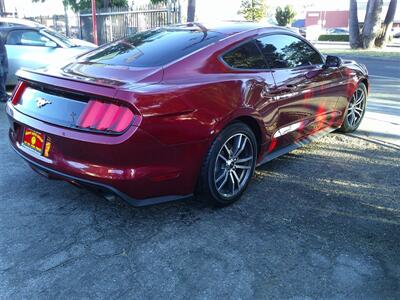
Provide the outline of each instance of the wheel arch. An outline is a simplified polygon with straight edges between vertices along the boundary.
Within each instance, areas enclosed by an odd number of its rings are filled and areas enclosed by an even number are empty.
[[[251,110],[246,110],[230,116],[223,121],[218,123],[218,124],[215,128],[213,136],[211,142],[218,136],[220,132],[230,125],[236,122],[241,122],[247,125],[251,129],[254,134],[256,138],[257,148],[257,152],[258,156],[262,154],[263,148],[262,146],[267,142],[267,136],[265,131],[265,127],[263,125],[262,119],[255,111]]]
[[[251,129],[254,134],[256,138],[257,146],[257,153],[259,154],[261,150],[261,146],[263,143],[263,138],[262,131],[258,122],[254,117],[250,116],[239,116],[234,119],[225,126],[225,127],[229,125],[230,124],[237,122],[241,122],[247,125]]]
[[[365,78],[363,78],[359,81],[359,85],[361,83],[365,84],[365,85],[367,89],[367,93],[369,93],[369,88],[370,88],[368,79],[364,77]]]

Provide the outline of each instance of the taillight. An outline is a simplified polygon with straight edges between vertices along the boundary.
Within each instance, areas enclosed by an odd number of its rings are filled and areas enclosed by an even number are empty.
[[[22,81],[20,81],[16,87],[11,97],[11,101],[13,105],[16,105],[19,101],[23,93],[26,88],[26,82]]]
[[[80,115],[77,122],[77,127],[82,128],[95,130],[100,131],[107,131],[120,133],[127,129],[131,124],[134,118],[133,112],[127,107],[111,103],[106,103],[99,100],[90,100],[83,111]]]

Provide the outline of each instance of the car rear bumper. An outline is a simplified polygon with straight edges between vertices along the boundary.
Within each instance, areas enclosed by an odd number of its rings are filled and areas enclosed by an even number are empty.
[[[102,183],[76,177],[53,170],[43,166],[25,156],[20,152],[13,147],[14,151],[30,165],[32,169],[41,175],[49,178],[50,179],[57,179],[64,180],[74,185],[92,190],[106,197],[110,195],[116,196],[133,206],[138,207],[153,205],[167,202],[185,200],[191,198],[194,194],[184,195],[170,195],[166,196],[154,197],[143,199],[136,199],[131,197],[119,190],[118,190],[112,186],[108,185]]]
[[[20,113],[9,101],[6,108],[10,123],[9,139],[14,150],[32,166],[38,172],[49,177],[65,180],[78,185],[93,187],[118,196],[133,205],[138,206],[148,205],[190,197],[193,193],[205,149],[207,145],[206,141],[198,143],[172,146],[163,144],[153,137],[137,127],[131,127],[124,134],[117,136],[109,136],[83,132],[71,129],[51,125]],[[45,134],[47,139],[51,139],[51,149],[47,157],[36,153],[24,146],[22,142],[24,129],[27,127]],[[191,156],[186,155],[191,152]]]

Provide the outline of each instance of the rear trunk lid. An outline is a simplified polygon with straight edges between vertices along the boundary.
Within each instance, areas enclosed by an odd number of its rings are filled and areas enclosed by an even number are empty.
[[[138,111],[134,106],[132,93],[118,93],[119,90],[130,90],[136,87],[140,87],[161,82],[163,74],[162,68],[136,68],[111,66],[89,63],[73,63],[61,68],[51,68],[38,71],[19,71],[17,74],[18,78],[24,83],[23,90],[17,102],[14,103],[15,109],[24,114],[47,123],[65,127],[79,129],[77,125],[79,118],[84,112],[90,101],[94,100],[115,105],[130,108],[136,116]],[[123,96],[116,99],[116,93]]]
[[[89,97],[83,95],[71,93],[57,89],[53,89],[35,84],[37,83],[28,82],[27,84],[23,86],[23,90],[17,102],[13,100],[15,109],[24,114],[47,123],[75,129],[78,117],[79,117],[90,99]]]

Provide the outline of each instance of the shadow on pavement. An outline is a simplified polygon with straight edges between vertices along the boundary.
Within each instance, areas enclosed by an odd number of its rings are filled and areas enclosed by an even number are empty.
[[[298,297],[325,298],[399,298],[400,259],[399,255],[400,219],[399,152],[364,140],[337,134],[332,134],[313,144],[282,157],[258,169],[251,185],[241,200],[233,206],[222,209],[212,209],[194,201],[167,204],[137,209],[118,202],[109,202],[86,191],[77,189],[63,182],[49,181],[36,175],[9,149],[3,114],[0,118],[0,159],[2,163],[0,176],[0,298],[44,297],[158,298],[273,298],[288,299]]]

